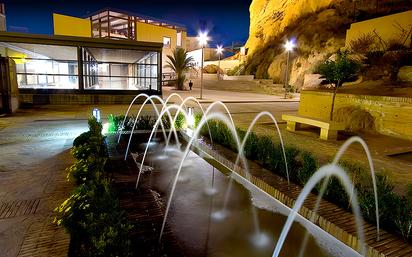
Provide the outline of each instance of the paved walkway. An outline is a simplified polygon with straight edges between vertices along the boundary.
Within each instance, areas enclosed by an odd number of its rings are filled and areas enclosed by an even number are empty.
[[[190,91],[182,91],[176,90],[171,87],[163,87],[163,97],[166,98],[173,93],[177,93],[182,96],[183,99],[189,96],[199,98],[199,101],[205,103],[217,101],[221,101],[226,103],[257,102],[296,102],[300,100],[300,94],[295,94],[293,98],[289,99],[284,99],[284,96],[276,95],[271,95],[255,93],[245,92],[231,92],[214,90],[204,89],[203,88],[202,99],[200,99],[200,90],[197,86]]]
[[[73,162],[69,151],[73,138],[86,129],[88,124],[84,121],[69,121],[74,117],[75,112],[52,112],[32,109],[28,110],[22,109],[18,114],[11,117],[0,117],[0,150],[1,154],[0,163],[0,257],[27,256],[67,256],[69,238],[63,229],[52,224],[53,217],[53,209],[59,205],[69,194],[72,188],[71,184],[67,182],[65,169]]]

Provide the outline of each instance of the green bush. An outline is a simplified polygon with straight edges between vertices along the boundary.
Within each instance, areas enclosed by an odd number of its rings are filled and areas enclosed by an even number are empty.
[[[239,65],[234,67],[233,68],[228,71],[227,70],[227,75],[230,76],[244,75],[245,74],[244,70],[244,66],[243,65]]]
[[[123,115],[116,115],[110,114],[108,117],[109,125],[108,132],[111,133],[117,132],[120,128],[124,119],[125,116]]]
[[[81,134],[77,137],[75,138],[73,142],[73,146],[78,147],[82,145],[87,144],[89,141],[89,139],[91,135],[90,131],[86,131],[88,132],[85,132]]]
[[[211,74],[217,74],[219,72],[221,74],[223,74],[223,70],[220,68],[218,67],[220,66],[213,64],[212,64],[205,66],[203,69],[204,73]]]
[[[76,188],[72,195],[57,208],[57,216],[54,221],[59,225],[63,225],[71,236],[72,244],[76,245],[74,256],[130,256],[130,240],[128,240],[128,234],[131,228],[124,213],[120,211],[119,205],[117,199],[113,194],[107,180],[103,180],[98,183],[91,182],[82,184]]]
[[[185,118],[184,113],[183,115],[180,111],[175,118],[176,119],[175,122],[175,129],[182,129],[184,126],[186,121]]]
[[[73,165],[66,169],[68,179],[74,178],[77,185],[84,183],[91,180],[97,180],[103,177],[104,173],[104,169],[106,162],[106,157],[89,157],[91,158],[77,160]]]
[[[77,186],[71,196],[55,209],[56,215],[54,222],[65,227],[71,236],[71,256],[130,256],[130,240],[128,240],[128,236],[131,226],[128,222],[125,215],[120,209],[118,201],[111,189],[109,181],[104,174],[107,157],[107,153],[102,133],[102,126],[94,117],[89,120],[89,131],[84,133],[74,140],[74,146],[72,151],[73,156],[77,159],[73,165],[67,169],[69,178],[74,178]]]
[[[140,115],[136,122],[135,129],[136,130],[152,130],[157,121],[157,117],[149,116],[150,115],[143,116],[145,115]],[[118,116],[116,116],[112,114],[108,116],[109,122],[109,132],[116,132],[120,130],[124,119],[124,115]],[[136,116],[134,115],[129,115],[131,116],[127,116],[125,121],[124,126],[122,131],[131,131],[135,122]],[[162,119],[163,125],[165,129],[169,129],[170,127],[170,122],[169,118],[166,114]],[[161,124],[159,122],[159,128],[161,128]],[[183,118],[184,120],[184,115]]]
[[[251,132],[246,140],[244,147],[244,151],[245,155],[248,159],[255,160],[257,159],[258,153],[258,137],[255,133]],[[242,138],[243,140],[243,137]]]
[[[378,173],[376,177],[381,226],[387,230],[398,232],[407,240],[412,240],[412,183],[407,197],[401,197],[393,191],[393,186],[387,177]],[[255,160],[265,168],[282,176],[286,177],[286,172],[281,145],[273,143],[270,137],[264,136],[259,136],[252,132],[246,141],[244,152],[245,156],[251,160]],[[359,203],[364,219],[372,223],[376,223],[374,192],[369,170],[366,170],[361,166],[355,163],[341,162],[339,164],[351,177],[356,189]],[[295,148],[291,147],[285,147],[286,158],[291,181],[304,186],[309,179],[318,169],[318,162],[312,154],[307,152],[302,152]],[[345,209],[350,209],[350,198],[341,184],[339,179],[332,177],[328,182],[325,194],[325,198]],[[209,124],[211,131],[213,142],[225,146],[234,151],[237,151],[234,141],[229,130],[221,121],[211,120]],[[205,125],[202,129],[202,136],[210,137]],[[241,139],[245,137],[245,132],[240,129],[236,129]],[[314,190],[314,193],[323,185],[321,181]]]
[[[264,166],[268,166],[272,164],[272,158],[271,153],[275,152],[274,151],[274,145],[270,137],[266,136],[263,136],[258,138],[257,147],[259,150],[257,154],[257,160]]]
[[[194,116],[194,127],[197,128],[203,116],[203,114],[201,113],[196,113]]]
[[[318,165],[316,160],[312,154],[308,152],[303,152],[301,156],[302,158],[302,164],[300,168],[297,176],[298,180],[301,185],[305,185],[307,182],[311,177],[317,170],[318,169]]]

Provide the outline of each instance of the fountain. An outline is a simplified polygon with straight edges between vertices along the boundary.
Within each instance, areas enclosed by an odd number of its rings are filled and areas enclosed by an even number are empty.
[[[171,177],[171,188],[168,193],[166,208],[158,240],[160,245],[179,179],[184,167],[191,167],[192,163],[187,163],[186,159],[191,152],[193,146],[198,146],[198,140],[201,128],[207,126],[213,150],[213,141],[208,122],[212,120],[219,120],[228,127],[235,142],[238,150],[237,158],[233,167],[228,167],[231,171],[226,189],[223,198],[214,186],[215,173],[213,165],[212,180],[212,188],[206,189],[206,193],[210,198],[211,204],[208,212],[209,218],[206,235],[206,250],[212,238],[209,236],[210,228],[214,223],[223,221],[230,222],[237,215],[229,209],[228,205],[233,185],[239,188],[239,183],[252,192],[257,192],[252,199],[257,195],[264,196],[269,202],[277,202],[276,199],[251,182],[246,159],[243,152],[247,139],[258,120],[265,116],[269,117],[275,126],[279,137],[283,155],[288,185],[290,184],[289,173],[283,139],[277,122],[274,116],[268,112],[262,112],[257,115],[250,124],[242,141],[239,139],[233,119],[227,106],[221,102],[213,102],[205,111],[197,99],[190,97],[183,100],[179,95],[175,94],[168,97],[166,101],[145,95],[139,95],[133,100],[126,113],[125,119],[137,97],[146,97],[144,104],[140,107],[136,120],[139,116],[144,105],[150,101],[156,113],[157,119],[146,144],[136,181],[136,188],[138,188],[144,163],[148,153],[148,149],[155,133],[160,125],[165,141],[165,145],[162,151],[174,160],[180,158],[179,165],[176,172],[166,176]],[[342,156],[349,146],[355,142],[361,143],[368,158],[374,190],[377,226],[377,240],[379,240],[379,215],[375,174],[372,159],[366,143],[360,137],[352,137],[339,150],[331,164],[321,167],[309,180],[301,192],[293,207],[289,212],[279,237],[275,240],[276,246],[273,246],[271,256],[277,257],[281,252],[284,243],[293,223],[296,219],[306,226],[314,226],[297,214],[306,198],[317,184],[323,180],[322,186],[313,212],[316,213],[329,179],[334,176],[340,180],[347,194],[350,198],[352,210],[355,216],[357,233],[361,247],[358,249],[361,255],[365,255],[364,238],[361,215],[355,188],[345,171],[337,165]],[[190,117],[186,110],[188,101],[195,102],[203,115],[197,127],[192,131],[184,150],[180,151],[180,144],[175,126],[175,122],[179,113],[183,114],[187,121]],[[264,249],[273,243],[273,235],[260,227],[259,220],[262,211],[252,204],[250,209],[251,223],[254,229],[250,236],[249,241],[257,249]],[[309,229],[305,229],[302,246],[298,249],[297,256],[303,256],[306,246],[314,235],[312,230],[309,237]],[[162,121],[164,114],[168,116],[171,126],[169,133],[167,136]],[[242,161],[242,166],[246,173],[245,178],[236,173],[238,161]],[[222,202],[223,208],[217,211],[213,211],[213,201]],[[172,97],[178,97],[181,101],[180,105],[172,104],[167,104]],[[175,134],[177,148],[169,145],[172,133]],[[357,253],[347,249],[339,242],[338,246],[348,252],[351,257]],[[185,184],[178,184],[182,188],[190,187],[191,182],[185,177]],[[158,100],[162,105],[161,111],[158,110],[152,99]],[[226,115],[214,110],[218,105],[224,108]],[[127,147],[125,159],[128,153],[133,133],[133,129]],[[323,236],[322,232],[318,232],[318,227],[310,229],[315,230]],[[172,157],[170,153],[179,153],[179,155]],[[174,119],[171,114],[171,110],[175,110]],[[155,160],[164,161],[163,157]],[[224,183],[219,179],[218,184]]]

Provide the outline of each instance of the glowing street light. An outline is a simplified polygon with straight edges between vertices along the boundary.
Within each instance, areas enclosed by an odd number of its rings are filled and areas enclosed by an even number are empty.
[[[285,50],[289,52],[293,50],[296,46],[295,42],[291,40],[289,40],[284,44],[284,48],[287,49]]]
[[[292,40],[288,40],[284,45],[284,47],[287,52],[287,64],[285,72],[285,83],[284,81],[285,94],[284,98],[286,99],[287,95],[288,81],[288,73],[289,67],[290,53],[296,46],[295,42]]]
[[[209,39],[207,32],[199,32],[197,39],[199,44],[201,47],[201,74],[200,91],[200,99],[202,99],[203,93],[202,95],[203,87],[203,74],[204,56],[204,47],[206,46]]]
[[[207,32],[199,32],[198,37],[197,35],[197,39],[199,43],[199,44],[201,47],[205,47],[206,46],[208,41],[209,41],[209,38]]]
[[[219,68],[218,71],[218,77],[220,80],[220,63],[222,54],[224,50],[224,49],[222,45],[217,45],[216,51],[219,57],[218,68]]]

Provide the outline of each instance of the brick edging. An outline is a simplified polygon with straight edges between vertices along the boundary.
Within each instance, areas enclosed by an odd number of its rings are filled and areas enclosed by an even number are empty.
[[[358,237],[355,235],[346,231],[324,217],[304,206],[302,206],[298,212],[302,216],[308,220],[313,219],[315,224],[323,230],[354,250],[360,253],[362,245]],[[268,184],[264,181],[250,174],[247,174],[248,180],[253,184],[262,190],[290,208],[293,208],[296,200]],[[197,144],[192,146],[192,150],[197,151],[210,156],[224,169],[228,172],[232,172],[235,164],[213,150],[207,147],[206,145]],[[365,248],[365,257],[384,257],[388,255],[364,242]],[[246,173],[243,168],[238,165],[235,168],[237,174],[246,179]],[[184,140],[188,141],[188,137],[182,130],[180,134],[181,134]],[[385,231],[381,230],[381,234]]]

